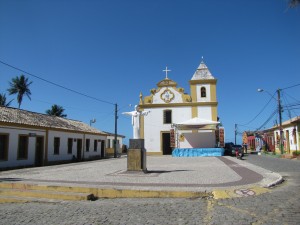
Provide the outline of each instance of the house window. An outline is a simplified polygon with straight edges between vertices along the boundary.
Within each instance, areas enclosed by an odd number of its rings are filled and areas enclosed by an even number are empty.
[[[59,137],[55,137],[54,140],[54,154],[58,155],[59,154],[60,142],[60,138]]]
[[[86,152],[89,152],[90,146],[90,139],[86,139]]]
[[[3,161],[1,160],[6,161],[8,158],[8,134],[0,134],[0,161]]]
[[[172,122],[172,110],[164,110],[163,115],[163,120],[164,124],[171,124]]]
[[[201,87],[201,97],[206,97],[206,88],[205,87]]]
[[[19,136],[18,149],[18,159],[27,159],[28,155],[28,136],[26,135],[21,135]]]
[[[68,138],[68,154],[72,154],[73,143],[73,139],[72,138]]]
[[[110,148],[111,144],[111,143],[110,139],[107,139],[107,148]]]
[[[94,150],[96,153],[98,145],[98,141],[96,140],[94,140]]]

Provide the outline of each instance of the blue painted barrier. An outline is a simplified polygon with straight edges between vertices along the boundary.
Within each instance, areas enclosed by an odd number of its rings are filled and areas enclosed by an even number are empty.
[[[224,148],[175,148],[172,152],[172,156],[175,157],[197,157],[214,156],[224,156]]]

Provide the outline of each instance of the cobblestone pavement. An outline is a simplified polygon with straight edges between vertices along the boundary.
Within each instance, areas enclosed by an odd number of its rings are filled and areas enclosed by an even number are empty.
[[[6,225],[21,224],[89,224],[273,224],[299,224],[300,218],[300,190],[299,186],[300,182],[300,162],[294,162],[289,160],[281,161],[268,157],[250,156],[245,158],[249,162],[257,165],[264,164],[266,169],[272,169],[273,165],[277,168],[276,172],[283,172],[286,176],[286,182],[274,188],[271,192],[255,196],[214,200],[216,199],[102,199],[92,202],[79,202],[41,203],[8,203],[0,205],[0,224]],[[276,164],[284,164],[282,171]]]

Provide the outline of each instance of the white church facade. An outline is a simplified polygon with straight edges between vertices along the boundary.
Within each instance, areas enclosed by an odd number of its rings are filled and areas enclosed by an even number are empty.
[[[157,88],[151,89],[151,95],[147,96],[140,95],[140,99],[138,107],[142,111],[149,110],[150,112],[147,116],[141,117],[141,124],[140,135],[145,141],[145,148],[148,155],[165,155],[172,154],[173,148],[185,148],[189,149],[206,148],[213,148],[217,146],[216,130],[219,123],[218,120],[216,89],[217,81],[202,60],[199,66],[189,81],[190,87],[190,94],[185,93],[184,89],[179,87],[176,82],[168,78],[169,69],[164,70],[166,73],[166,78],[157,83]]]

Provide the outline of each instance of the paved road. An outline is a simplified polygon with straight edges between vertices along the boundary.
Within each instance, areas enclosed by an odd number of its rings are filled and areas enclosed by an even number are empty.
[[[299,186],[300,182],[300,161],[293,161],[285,159],[277,159],[269,157],[251,155],[245,158],[245,163],[251,163],[282,174],[288,179],[285,183],[275,188],[270,192],[256,196],[216,200],[214,199],[103,199],[93,202],[75,202],[47,203],[26,203],[0,204],[0,224],[73,224],[177,224],[280,224],[299,224],[300,218],[300,190]]]

